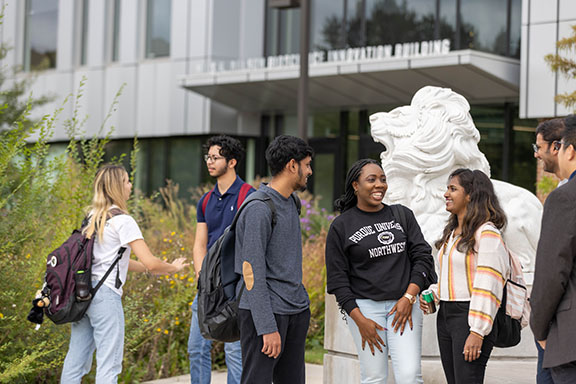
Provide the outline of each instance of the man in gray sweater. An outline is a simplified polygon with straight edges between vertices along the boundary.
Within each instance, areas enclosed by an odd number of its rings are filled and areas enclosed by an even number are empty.
[[[305,367],[304,360],[305,342],[310,316],[308,295],[302,283],[302,246],[299,213],[299,199],[293,192],[305,189],[308,177],[312,174],[311,164],[313,149],[301,139],[289,136],[278,136],[267,148],[266,157],[272,176],[270,183],[261,185],[259,190],[264,192],[272,201],[276,209],[276,224],[272,225],[272,211],[265,202],[255,201],[240,214],[236,229],[235,271],[243,276],[237,288],[244,282],[245,286],[239,305],[239,319],[243,364],[242,383],[285,383],[296,384],[305,382]]]

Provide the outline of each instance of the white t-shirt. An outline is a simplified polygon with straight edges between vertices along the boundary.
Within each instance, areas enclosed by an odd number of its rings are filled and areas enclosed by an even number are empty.
[[[103,235],[103,240],[101,243],[96,236],[93,253],[94,256],[92,268],[92,279],[97,281],[101,279],[117,257],[120,247],[127,247],[121,259],[111,272],[103,284],[110,288],[121,296],[123,291],[122,288],[126,280],[127,275],[131,249],[128,243],[138,239],[143,239],[142,234],[135,220],[130,215],[117,215],[107,220]],[[119,267],[119,275],[122,285],[119,289],[115,288],[117,269]]]

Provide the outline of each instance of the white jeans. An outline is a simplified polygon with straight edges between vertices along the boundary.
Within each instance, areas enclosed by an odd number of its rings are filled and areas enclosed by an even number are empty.
[[[386,384],[388,375],[388,354],[390,354],[396,384],[406,384],[423,383],[421,372],[422,333],[423,315],[417,303],[412,306],[412,313],[413,329],[411,330],[407,321],[403,334],[400,336],[400,329],[396,334],[392,325],[394,315],[388,315],[396,303],[396,300],[380,301],[375,301],[367,299],[357,299],[356,301],[360,310],[365,317],[374,321],[387,330],[377,331],[386,345],[381,353],[377,348],[373,356],[367,344],[362,351],[362,341],[359,329],[351,317],[347,316],[348,326],[357,348],[361,371],[361,384]]]
[[[120,295],[103,284],[96,294],[83,318],[79,321],[71,324],[71,335],[69,349],[65,359],[61,379],[61,384],[80,384],[83,376],[90,372],[94,351],[96,350],[97,367],[96,372],[96,383],[101,384],[117,383],[117,376],[121,373],[122,367],[124,339],[124,315]]]

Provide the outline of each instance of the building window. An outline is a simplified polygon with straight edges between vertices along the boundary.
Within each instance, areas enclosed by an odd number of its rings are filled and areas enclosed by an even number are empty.
[[[466,32],[462,34],[461,49],[471,49],[496,53],[505,56],[507,49],[507,2],[499,0],[485,0],[481,2],[470,0],[461,0],[460,10],[461,14],[461,29]]]
[[[82,0],[81,4],[82,8],[82,16],[81,23],[82,21],[81,30],[81,38],[80,45],[81,43],[80,52],[80,65],[86,65],[87,63],[88,42],[89,20],[89,6],[90,0]]]
[[[393,1],[385,0],[366,0],[366,45],[371,46],[430,40],[434,38],[436,7],[436,3],[428,0]]]
[[[274,55],[292,54],[299,53],[299,46],[300,42],[299,38],[300,26],[300,12],[298,8],[286,9],[277,9],[267,8],[267,28],[265,47],[266,51],[265,56]]]
[[[147,0],[147,7],[146,40],[146,58],[152,58],[170,56],[170,40],[171,18],[171,0]]]
[[[469,49],[489,52],[504,56],[519,57],[521,12],[521,0],[317,0],[312,3],[311,27],[311,50],[330,50],[351,47],[387,45],[442,39],[450,39],[452,50]],[[277,9],[267,8],[265,55],[278,55],[298,52],[299,30],[299,8],[285,9]]]
[[[112,22],[111,35],[111,53],[110,57],[112,62],[115,62],[119,60],[119,47],[120,25],[120,0],[112,0],[112,10],[113,14],[111,18]]]
[[[520,59],[520,50],[521,28],[521,18],[522,0],[511,0],[509,26],[510,30],[509,47],[508,55]]]
[[[340,48],[345,46],[344,36],[345,36],[344,26],[346,25],[344,15],[343,0],[318,0],[311,3],[311,18],[312,30],[311,43],[312,50],[328,50]]]
[[[57,47],[58,13],[58,0],[26,0],[25,28],[24,67],[25,71],[47,69],[56,67]]]

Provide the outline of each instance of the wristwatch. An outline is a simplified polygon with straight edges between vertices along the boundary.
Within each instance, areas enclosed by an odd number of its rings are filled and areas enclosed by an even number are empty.
[[[416,296],[415,296],[411,294],[406,292],[403,296],[403,297],[407,298],[412,306],[416,301]]]

